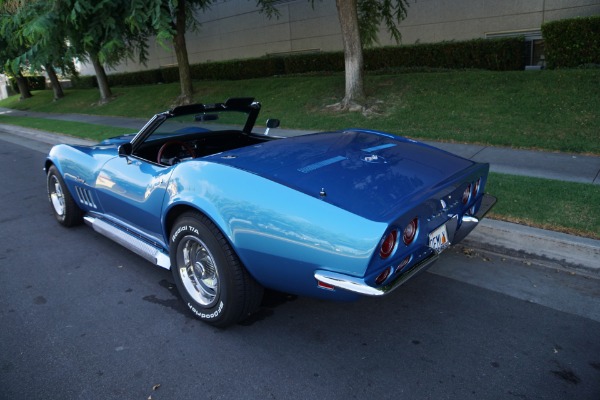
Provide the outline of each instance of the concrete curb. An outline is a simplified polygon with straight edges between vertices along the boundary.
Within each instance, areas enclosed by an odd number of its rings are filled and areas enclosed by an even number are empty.
[[[485,250],[491,250],[502,253],[511,252],[526,254],[535,258],[555,261],[567,267],[579,269],[596,274],[600,274],[600,240],[591,239],[507,222],[488,219],[484,219],[470,235],[462,242],[466,245]]]

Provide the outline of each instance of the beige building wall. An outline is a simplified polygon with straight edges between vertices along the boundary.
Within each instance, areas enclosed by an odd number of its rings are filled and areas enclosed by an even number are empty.
[[[309,0],[282,0],[277,7],[280,12],[279,18],[269,19],[259,11],[254,0],[218,0],[208,11],[197,13],[202,25],[197,32],[189,32],[186,37],[190,63],[249,58],[286,53],[342,50],[342,42],[335,0],[314,0],[314,8]],[[450,40],[464,40],[490,37],[514,33],[539,33],[542,23],[553,20],[600,14],[600,0],[409,0],[408,17],[399,25],[404,44],[435,42]],[[129,61],[108,72],[125,72],[176,65],[176,59],[173,51],[153,42],[150,46],[150,59],[146,67]],[[380,45],[396,44],[383,29],[380,34]],[[81,73],[93,75],[93,69],[85,65]]]

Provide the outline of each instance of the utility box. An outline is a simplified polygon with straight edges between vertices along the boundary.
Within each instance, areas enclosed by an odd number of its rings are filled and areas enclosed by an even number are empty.
[[[9,95],[8,88],[9,83],[8,79],[5,75],[1,74],[0,75],[0,100],[6,99]]]

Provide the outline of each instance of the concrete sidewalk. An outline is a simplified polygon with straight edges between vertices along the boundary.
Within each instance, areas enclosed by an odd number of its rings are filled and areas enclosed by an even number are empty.
[[[566,267],[576,267],[595,274],[600,274],[600,240],[588,239],[495,220],[484,219],[465,241],[466,245],[489,250],[518,252],[530,256],[554,261]],[[494,172],[600,185],[600,157],[594,156],[526,150],[518,150],[500,147],[427,141],[431,145],[475,161],[490,163],[490,169]],[[147,121],[143,119],[75,114],[57,114],[22,111],[0,108],[0,115],[31,117],[71,121],[127,128],[135,132],[142,128]],[[7,133],[49,144],[65,143],[78,144],[93,144],[90,141],[24,128],[0,124],[0,134]],[[277,128],[271,131],[272,135],[289,137],[312,132]]]

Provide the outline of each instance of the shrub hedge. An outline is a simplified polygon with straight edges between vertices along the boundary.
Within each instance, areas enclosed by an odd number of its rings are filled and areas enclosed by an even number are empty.
[[[108,75],[108,82],[110,86],[122,86],[143,85],[152,84],[156,83],[163,82],[162,77],[160,70],[152,69],[154,70],[150,70],[138,71],[134,73],[120,73]]]
[[[584,66],[592,64],[600,65],[600,16],[586,17],[560,20],[548,22],[542,25],[542,33],[544,40],[546,63],[549,68],[564,68]]]
[[[469,68],[495,70],[519,70],[524,68],[524,38],[507,38],[493,40],[479,39],[467,41],[383,47],[368,49],[364,53],[366,71],[375,71],[408,68],[429,68],[462,69]],[[316,53],[205,63],[191,65],[192,78],[200,80],[234,80],[316,72],[335,72],[344,70],[344,52],[332,52]],[[109,85],[118,86],[177,82],[180,77],[176,66],[157,69],[109,75]],[[87,88],[97,86],[94,76],[82,76],[73,80],[74,87]]]
[[[369,50],[365,52],[365,64],[367,70],[376,70],[400,68],[419,68],[423,67],[432,68],[461,69],[481,69],[502,71],[503,70],[522,70],[524,66],[524,37],[491,40],[487,39],[479,39],[457,42],[446,42],[395,47],[386,47]]]
[[[96,76],[86,76],[76,75],[78,76],[73,75],[71,78],[72,87],[75,88],[83,89],[87,89],[94,88],[98,86],[97,83]]]

